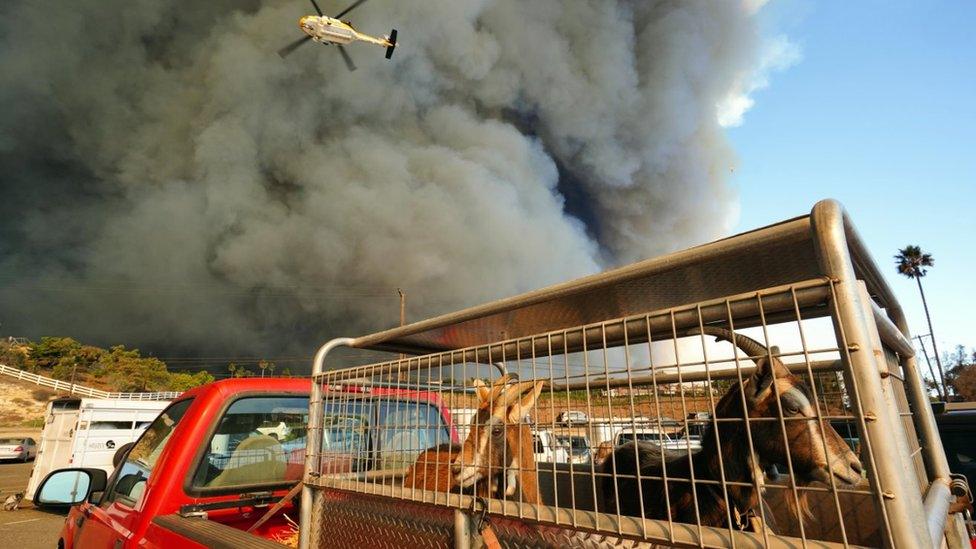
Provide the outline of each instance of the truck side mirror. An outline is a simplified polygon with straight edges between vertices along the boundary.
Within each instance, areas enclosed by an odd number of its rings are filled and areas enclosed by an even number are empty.
[[[107,476],[103,470],[91,468],[70,468],[53,471],[40,483],[33,501],[35,506],[42,508],[56,508],[69,506],[87,501],[93,492],[105,491]]]

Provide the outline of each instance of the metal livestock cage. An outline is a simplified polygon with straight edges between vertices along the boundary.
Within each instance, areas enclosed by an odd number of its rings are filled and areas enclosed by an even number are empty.
[[[949,514],[954,498],[947,462],[901,309],[838,202],[822,201],[805,216],[670,255],[375,334],[329,341],[315,356],[301,517],[301,546],[562,547],[669,545],[711,547],[810,546],[963,547],[967,534],[960,514]],[[391,360],[329,371],[328,354],[341,347],[400,353]]]

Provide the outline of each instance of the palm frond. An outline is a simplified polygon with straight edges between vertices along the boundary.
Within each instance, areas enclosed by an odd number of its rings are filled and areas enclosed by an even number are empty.
[[[899,273],[909,278],[920,278],[926,275],[928,270],[923,267],[930,267],[934,266],[934,259],[932,254],[922,252],[920,246],[914,245],[909,245],[899,251],[894,257],[897,269]]]

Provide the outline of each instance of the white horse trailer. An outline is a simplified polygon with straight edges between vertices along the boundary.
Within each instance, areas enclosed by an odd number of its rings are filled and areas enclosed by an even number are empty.
[[[37,485],[52,471],[68,467],[100,468],[110,474],[114,468],[113,457],[118,448],[127,443],[135,441],[154,418],[168,405],[169,401],[146,401],[82,398],[57,398],[48,404],[37,456],[28,483],[26,498],[32,499]]]

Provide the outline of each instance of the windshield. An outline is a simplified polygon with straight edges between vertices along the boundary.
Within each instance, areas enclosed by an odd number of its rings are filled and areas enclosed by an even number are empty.
[[[209,448],[195,473],[193,484],[196,488],[228,489],[237,487],[279,483],[298,480],[303,472],[308,411],[308,397],[304,396],[243,397],[229,406],[210,441]]]
[[[141,497],[145,487],[145,483],[178,423],[185,414],[193,399],[186,399],[173,404],[165,410],[154,420],[128,453],[117,474],[114,486],[106,491],[106,501],[119,500],[133,507]]]
[[[559,442],[571,448],[572,452],[575,454],[579,454],[589,450],[589,445],[588,441],[585,437],[577,436],[573,436],[569,437],[557,437]]]

